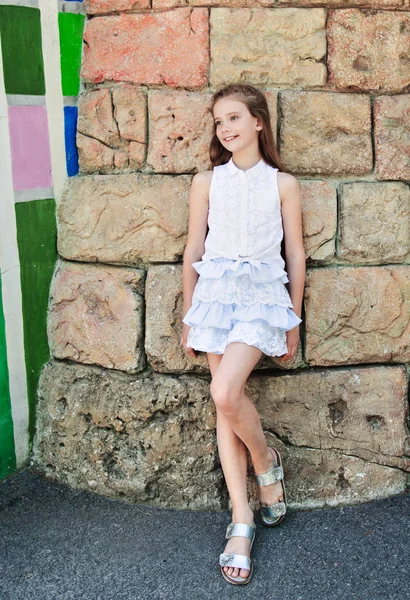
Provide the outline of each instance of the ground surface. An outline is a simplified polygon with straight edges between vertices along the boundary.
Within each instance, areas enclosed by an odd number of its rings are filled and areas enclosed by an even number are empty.
[[[234,587],[223,579],[217,563],[224,546],[224,533],[229,520],[229,513],[194,512],[152,508],[124,503],[50,483],[28,469],[0,482],[0,600],[110,600],[209,599],[215,600],[235,598],[265,600],[410,600],[410,494],[354,506],[310,511],[289,511],[284,522],[278,528],[266,529],[256,516],[257,533],[253,549],[254,575],[247,586]]]

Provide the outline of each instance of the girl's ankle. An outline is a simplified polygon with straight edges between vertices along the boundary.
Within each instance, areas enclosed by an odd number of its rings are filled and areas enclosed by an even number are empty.
[[[250,507],[242,509],[237,509],[232,511],[232,522],[237,523],[243,523],[250,524],[254,522],[254,514],[252,510],[251,510]]]

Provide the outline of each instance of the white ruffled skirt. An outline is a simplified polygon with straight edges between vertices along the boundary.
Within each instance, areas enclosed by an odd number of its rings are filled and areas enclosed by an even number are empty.
[[[187,346],[196,350],[223,355],[228,344],[232,342],[241,342],[257,347],[268,356],[280,356],[287,353],[286,332],[303,321],[291,309],[293,305],[284,283],[289,281],[286,272],[277,265],[269,263],[254,264],[246,261],[240,262],[223,257],[195,262],[193,266],[199,274],[192,298],[192,305],[181,321],[190,326],[187,342]]]

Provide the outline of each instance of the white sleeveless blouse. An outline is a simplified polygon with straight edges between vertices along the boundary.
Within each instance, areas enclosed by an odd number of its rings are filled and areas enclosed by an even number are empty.
[[[208,222],[209,230],[205,240],[205,252],[200,260],[205,261],[213,258],[222,257],[233,259],[239,264],[245,261],[259,267],[261,263],[274,263],[278,270],[283,270],[285,263],[280,253],[283,231],[280,200],[277,179],[278,169],[271,167],[262,159],[253,167],[245,171],[238,168],[231,158],[228,163],[214,167],[209,196]]]

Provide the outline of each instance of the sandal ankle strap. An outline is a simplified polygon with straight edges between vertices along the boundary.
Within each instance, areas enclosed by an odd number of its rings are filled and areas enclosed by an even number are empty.
[[[228,539],[235,536],[239,536],[247,538],[252,541],[255,532],[255,528],[247,524],[237,523],[230,523],[227,528],[226,533],[226,539]]]

